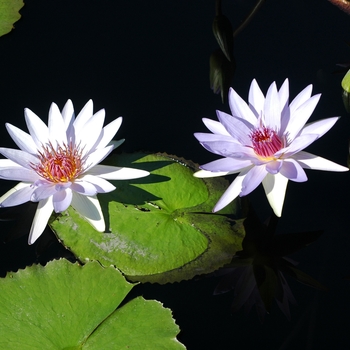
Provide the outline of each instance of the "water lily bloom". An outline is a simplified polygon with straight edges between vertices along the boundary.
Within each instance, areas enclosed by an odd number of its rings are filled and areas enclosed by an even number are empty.
[[[239,173],[214,207],[213,212],[221,210],[238,196],[244,196],[250,193],[262,182],[268,200],[276,215],[281,216],[285,193],[288,180],[303,182],[307,180],[304,169],[312,169],[341,172],[350,169],[302,150],[323,135],[332,127],[339,118],[335,117],[317,121],[305,125],[315,108],[320,98],[320,94],[311,96],[312,85],[308,86],[295,97],[289,105],[289,86],[287,78],[278,92],[275,81],[271,84],[265,98],[255,79],[252,81],[249,92],[248,104],[231,88],[229,92],[229,103],[232,115],[217,110],[218,121],[203,118],[203,122],[212,133],[194,133],[196,137],[205,149],[211,152],[225,157],[200,166],[201,170],[195,173],[196,177],[204,178]]]
[[[39,203],[31,226],[28,243],[33,244],[44,230],[53,211],[58,213],[67,209],[70,205],[90,222],[95,229],[101,232],[105,230],[105,223],[99,202],[95,194],[113,191],[116,187],[106,180],[121,180],[139,178],[149,175],[147,171],[136,169],[103,165],[98,164],[110,154],[110,153],[125,140],[111,141],[122,123],[122,116],[103,127],[106,112],[103,109],[94,114],[92,101],[88,101],[76,118],[72,102],[68,100],[61,113],[56,104],[52,103],[49,113],[48,126],[28,108],[24,112],[29,134],[6,122],[6,128],[13,140],[21,150],[0,147],[0,153],[7,158],[0,160],[0,179],[22,181],[0,198],[0,207],[11,207],[30,201]]]

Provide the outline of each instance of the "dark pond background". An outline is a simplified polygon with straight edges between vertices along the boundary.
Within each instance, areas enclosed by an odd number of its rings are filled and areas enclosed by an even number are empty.
[[[128,152],[142,150],[167,152],[201,163],[217,159],[201,147],[193,136],[193,132],[206,130],[200,119],[204,116],[215,119],[215,109],[228,110],[227,104],[222,104],[220,95],[213,95],[209,85],[209,56],[217,47],[211,27],[215,12],[215,2],[195,0],[158,1],[66,0],[28,0],[21,11],[22,17],[15,25],[15,30],[0,39],[0,75],[1,79],[0,110],[2,123],[9,122],[24,129],[23,108],[29,107],[46,122],[50,105],[54,100],[61,109],[69,97],[78,112],[89,99],[93,99],[96,111],[105,107],[108,122],[122,114],[124,121],[116,138],[127,138],[122,150]],[[350,327],[350,236],[349,227],[350,205],[349,174],[306,171],[310,181],[300,184],[289,183],[282,217],[277,232],[282,233],[323,229],[324,233],[316,242],[291,257],[299,262],[298,267],[328,287],[328,292],[319,291],[287,279],[299,305],[291,305],[291,322],[287,320],[275,304],[261,325],[254,308],[247,317],[242,311],[232,315],[230,310],[233,294],[211,295],[219,279],[204,279],[167,285],[140,285],[132,291],[132,295],[142,294],[146,298],[159,300],[172,309],[176,321],[182,330],[178,338],[190,349],[349,349]],[[248,26],[236,38],[234,51],[237,67],[231,86],[246,100],[251,79],[256,78],[264,93],[273,80],[280,86],[287,76],[290,80],[290,92],[292,98],[308,84],[314,84],[314,93],[322,93],[322,98],[310,120],[315,120],[338,115],[343,116],[326,135],[307,150],[346,166],[350,128],[350,117],[343,107],[340,84],[343,74],[332,74],[338,69],[336,65],[350,60],[350,17],[325,0],[300,0],[286,1],[268,0]],[[24,237],[1,246],[1,270],[17,267],[34,259],[36,246],[28,247]],[[223,1],[223,12],[236,28],[256,2],[246,0]],[[271,214],[261,186],[250,196],[253,205],[262,221]],[[4,127],[0,127],[1,146],[14,146]],[[1,193],[12,187],[13,183],[2,181],[0,185]],[[2,238],[8,234],[6,224],[0,227]]]

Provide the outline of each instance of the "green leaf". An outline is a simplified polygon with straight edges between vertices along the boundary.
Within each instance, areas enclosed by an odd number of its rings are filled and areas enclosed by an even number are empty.
[[[105,216],[106,226],[110,228],[110,232],[98,233],[77,213],[71,208],[49,224],[67,247],[82,261],[86,259],[97,260],[105,266],[112,264],[116,266],[132,280],[157,282],[162,283],[189,279],[196,275],[211,272],[229,262],[236,250],[240,248],[243,235],[242,229],[238,232],[226,216],[211,213],[212,208],[227,186],[226,182],[219,178],[204,180],[193,177],[195,166],[190,162],[159,154],[141,154],[114,156],[109,160],[109,164],[138,168],[150,171],[151,175],[142,179],[113,182],[117,189],[110,193],[99,196],[101,206]],[[236,214],[238,202],[234,202],[220,213],[227,214]]]
[[[116,310],[133,285],[126,281],[120,272],[112,267],[103,268],[98,262],[89,262],[82,267],[62,259],[50,262],[44,267],[40,265],[34,265],[16,273],[8,273],[5,279],[0,280],[1,295],[0,302],[0,348],[9,350],[58,349],[72,350],[85,349],[110,349],[123,348],[115,344],[135,343],[136,338],[139,342],[139,348],[151,349],[158,349],[159,341],[168,349],[183,349],[183,345],[178,342],[175,337],[179,330],[170,315],[170,311],[161,307],[157,301],[145,301],[141,298],[133,300],[122,307]],[[129,327],[134,317],[134,329]],[[160,338],[156,339],[156,333]],[[139,334],[143,335],[141,340]]]
[[[0,0],[0,36],[1,36],[10,32],[13,28],[13,24],[20,19],[21,15],[20,16],[19,11],[24,5],[24,4],[22,0]]]

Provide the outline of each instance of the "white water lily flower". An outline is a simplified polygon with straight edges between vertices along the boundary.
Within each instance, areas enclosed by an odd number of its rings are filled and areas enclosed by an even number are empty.
[[[341,172],[350,169],[302,150],[327,132],[339,118],[335,117],[313,122],[305,125],[319,101],[320,94],[311,96],[312,85],[308,86],[296,96],[294,100],[289,104],[289,86],[287,78],[278,92],[275,82],[270,85],[265,98],[255,79],[252,81],[249,92],[249,105],[231,88],[229,92],[229,103],[232,115],[217,111],[219,122],[204,118],[203,122],[212,133],[195,133],[195,136],[208,151],[224,157],[201,166],[201,170],[195,173],[196,177],[204,178],[239,173],[233,182],[218,201],[213,210],[215,212],[220,210],[226,206],[238,196],[244,196],[250,193],[262,182],[266,195],[271,206],[277,216],[281,215],[288,180],[302,182],[308,180],[304,169],[312,169]]]
[[[28,201],[38,202],[38,206],[31,226],[28,243],[33,244],[43,232],[53,211],[57,213],[66,210],[70,205],[88,220],[95,229],[101,232],[105,230],[104,218],[96,194],[113,191],[116,187],[106,180],[120,180],[140,178],[149,175],[147,171],[136,169],[103,165],[97,165],[110,154],[113,150],[125,140],[111,141],[122,123],[122,116],[116,119],[104,127],[105,111],[101,110],[93,115],[93,104],[92,99],[87,103],[75,119],[73,104],[68,100],[61,113],[56,104],[52,103],[49,113],[48,126],[36,115],[30,109],[25,109],[24,114],[29,134],[6,122],[7,131],[20,149],[0,148],[0,153],[7,158],[0,160],[0,179],[22,181],[0,198],[0,207],[9,207],[19,205]]]

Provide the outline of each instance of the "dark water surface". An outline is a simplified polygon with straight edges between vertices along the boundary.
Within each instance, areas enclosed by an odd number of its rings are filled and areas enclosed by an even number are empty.
[[[215,109],[228,110],[227,105],[222,103],[219,95],[214,95],[209,86],[209,55],[218,47],[210,29],[215,13],[215,1],[163,1],[61,0],[28,0],[21,11],[22,17],[10,34],[0,38],[1,93],[0,97],[1,123],[9,122],[25,130],[23,108],[29,107],[46,122],[50,105],[54,100],[61,109],[68,98],[72,99],[77,112],[92,97],[96,110],[105,108],[108,122],[122,114],[124,122],[116,138],[127,138],[122,151],[131,152],[141,150],[168,152],[202,164],[216,158],[201,147],[193,136],[195,131],[206,131],[200,119],[204,116],[215,119]],[[277,230],[282,233],[323,229],[324,233],[316,242],[291,257],[299,262],[298,267],[328,287],[328,292],[318,291],[291,280],[287,280],[299,305],[291,305],[291,322],[275,306],[261,325],[254,308],[246,318],[242,311],[232,315],[230,309],[233,295],[212,296],[219,279],[205,279],[162,286],[142,285],[132,290],[131,295],[141,294],[146,298],[159,300],[172,309],[176,321],[182,330],[179,339],[190,349],[350,349],[350,280],[345,278],[350,275],[350,234],[349,229],[350,207],[349,174],[306,171],[310,181],[300,184],[289,183],[282,217]],[[237,66],[232,86],[246,100],[251,79],[256,78],[264,93],[273,80],[280,86],[287,76],[290,81],[290,93],[292,98],[308,84],[314,84],[313,93],[322,93],[321,100],[310,120],[342,116],[334,127],[307,150],[346,166],[350,128],[350,117],[343,107],[340,84],[343,74],[333,74],[337,63],[350,62],[350,17],[325,0],[301,0],[287,1],[267,0],[252,22],[236,37],[234,51]],[[34,256],[33,247],[29,248],[19,242],[2,247],[2,269],[6,270],[27,254],[29,262]],[[223,1],[223,10],[235,28],[247,14],[255,1]],[[262,220],[271,213],[261,186],[250,196],[254,207]],[[0,127],[1,146],[13,147],[4,127]],[[13,186],[4,180],[0,184],[1,194]]]

